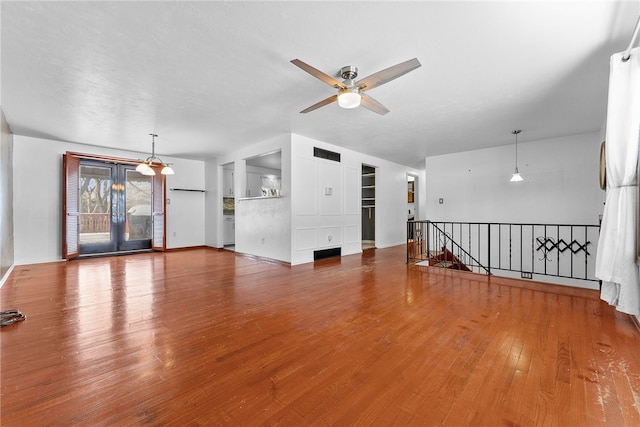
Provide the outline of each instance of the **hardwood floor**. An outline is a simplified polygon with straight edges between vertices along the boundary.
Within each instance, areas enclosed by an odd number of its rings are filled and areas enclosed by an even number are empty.
[[[521,426],[538,425],[577,426],[640,426],[640,334],[629,316],[618,313],[598,299],[598,292],[405,264],[404,246],[293,267],[245,257],[232,252],[205,249],[115,257],[16,267],[0,292],[2,310],[17,308],[27,315],[27,320],[1,329],[1,426],[224,425],[377,425]]]

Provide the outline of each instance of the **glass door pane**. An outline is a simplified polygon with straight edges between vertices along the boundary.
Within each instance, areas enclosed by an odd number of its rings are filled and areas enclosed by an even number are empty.
[[[79,226],[80,230],[79,239],[79,244],[103,244],[111,242],[112,238],[112,186],[113,182],[112,175],[112,167],[108,166],[104,167],[91,165],[80,165],[79,197],[80,201],[79,218]]]
[[[152,227],[152,187],[153,177],[143,175],[135,170],[135,165],[118,165],[118,199],[117,244],[117,251],[125,251],[151,249]]]
[[[151,240],[151,225],[152,181],[152,177],[143,175],[133,169],[125,169],[125,208],[126,214],[125,241],[146,240]]]

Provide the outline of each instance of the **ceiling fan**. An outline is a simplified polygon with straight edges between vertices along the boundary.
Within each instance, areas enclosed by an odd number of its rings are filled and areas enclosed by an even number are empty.
[[[290,62],[322,81],[335,88],[338,89],[338,93],[327,98],[301,111],[301,113],[307,113],[336,101],[342,108],[355,108],[361,105],[366,108],[381,115],[388,113],[390,111],[383,105],[364,92],[379,86],[397,78],[421,66],[417,58],[415,58],[385,69],[355,82],[359,70],[354,66],[345,66],[340,71],[340,77],[345,80],[342,82],[296,58]]]

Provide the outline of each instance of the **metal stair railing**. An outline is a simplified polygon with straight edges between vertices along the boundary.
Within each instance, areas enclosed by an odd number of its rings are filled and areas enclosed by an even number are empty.
[[[534,275],[550,276],[573,279],[600,282],[595,276],[595,258],[592,254],[599,237],[599,225],[558,224],[458,222],[422,220],[407,222],[407,262],[428,260],[435,245],[446,248],[463,263],[477,272],[493,274],[497,271],[519,273],[522,278],[532,279]]]
[[[475,258],[454,240],[453,239],[451,233],[446,232],[441,229],[435,224],[429,221],[426,223],[432,228],[436,236],[438,243],[437,248],[442,248],[444,253],[445,259],[448,255],[446,254],[447,242],[451,243],[451,248],[450,252],[454,257],[458,259],[460,263],[467,267],[471,268],[471,272],[475,268],[477,268],[479,273],[482,269],[489,275],[491,275],[490,269],[484,266],[480,261]],[[430,253],[430,248],[427,248],[427,253]],[[457,254],[453,249],[457,249]]]

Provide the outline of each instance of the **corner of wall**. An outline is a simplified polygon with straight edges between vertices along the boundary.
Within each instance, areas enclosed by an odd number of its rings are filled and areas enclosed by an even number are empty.
[[[11,133],[3,111],[0,106],[0,124],[1,128],[0,145],[0,285],[10,273],[14,263],[14,255],[15,247],[14,243],[13,204],[13,136]]]
[[[218,247],[217,238],[218,234],[217,225],[217,213],[219,205],[219,200],[218,183],[219,179],[218,174],[218,163],[217,159],[205,160],[205,225],[205,245],[211,247]]]

